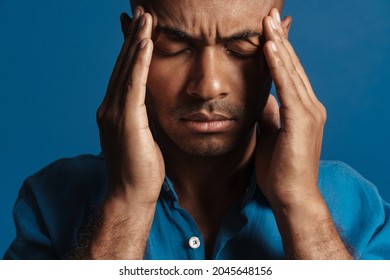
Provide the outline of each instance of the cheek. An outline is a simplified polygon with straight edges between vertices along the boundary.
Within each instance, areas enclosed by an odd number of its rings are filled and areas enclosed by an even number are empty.
[[[263,96],[267,96],[271,87],[272,80],[267,67],[266,66],[265,61],[261,58],[250,60],[244,61],[240,66],[239,75],[240,83],[240,87],[241,96],[244,96],[246,102],[258,102],[259,99],[263,99]]]
[[[243,105],[246,109],[247,117],[252,120],[256,120],[263,110],[267,100],[271,87],[272,81],[265,59],[261,56],[256,59],[245,61],[241,66],[241,72],[240,72],[242,83],[240,98]]]
[[[185,67],[182,66],[179,68],[173,63],[168,60],[157,59],[153,57],[150,67],[148,76],[147,87],[150,94],[153,98],[170,100],[171,99],[175,99],[183,92],[186,78]]]
[[[172,71],[174,69],[170,63],[161,61],[157,59],[153,59],[150,66],[147,84],[147,91],[146,102],[148,110],[148,114],[154,118],[160,118],[171,108],[175,106],[182,90],[182,78],[177,78],[177,71]]]

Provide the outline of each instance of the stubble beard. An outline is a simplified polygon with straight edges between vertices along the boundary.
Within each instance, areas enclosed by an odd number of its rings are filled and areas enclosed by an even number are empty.
[[[252,132],[258,116],[261,112],[262,108],[261,104],[263,103],[260,98],[250,108],[235,106],[227,102],[221,101],[198,102],[190,105],[183,105],[172,108],[162,115],[168,115],[173,124],[181,118],[179,117],[190,112],[198,112],[202,110],[210,113],[214,112],[228,116],[235,119],[240,127],[234,133],[222,134],[206,134],[201,136],[197,135],[196,138],[188,138],[192,135],[181,135],[180,130],[168,125],[164,125],[158,117],[158,111],[163,105],[147,97],[146,101],[147,105],[150,125],[152,132],[156,141],[162,150],[165,149],[161,145],[160,139],[164,139],[172,146],[189,156],[199,158],[205,158],[220,157],[230,153],[239,147],[245,145]]]

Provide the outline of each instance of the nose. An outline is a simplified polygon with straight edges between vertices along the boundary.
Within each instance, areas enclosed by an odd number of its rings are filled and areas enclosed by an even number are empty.
[[[226,71],[227,70],[224,66],[223,59],[219,59],[217,51],[210,48],[205,48],[194,60],[194,62],[186,89],[187,94],[195,98],[207,101],[224,98],[229,94],[229,82],[227,78]]]

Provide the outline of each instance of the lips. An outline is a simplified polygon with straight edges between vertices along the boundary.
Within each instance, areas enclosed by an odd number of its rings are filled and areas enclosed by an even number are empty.
[[[234,118],[230,118],[226,116],[218,114],[209,114],[197,112],[197,113],[190,114],[180,119],[186,128],[195,133],[220,133],[227,132],[231,127],[236,120]]]

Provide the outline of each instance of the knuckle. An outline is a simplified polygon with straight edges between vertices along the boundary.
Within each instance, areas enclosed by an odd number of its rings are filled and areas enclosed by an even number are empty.
[[[324,105],[322,104],[320,104],[320,109],[324,124],[326,122],[327,118],[327,111]]]
[[[290,74],[294,76],[298,75],[297,69],[296,68],[294,64],[292,64],[288,66],[287,69]]]
[[[296,56],[293,60],[294,65],[301,65],[300,59],[297,57]]]
[[[318,126],[322,127],[325,123],[325,119],[323,113],[321,109],[313,111],[313,119],[314,121],[317,125]]]
[[[106,130],[113,125],[118,122],[118,112],[112,112],[115,110],[111,110],[108,108],[102,109],[102,106],[100,106],[96,113],[96,117],[98,126],[100,130]]]
[[[135,86],[133,79],[132,78],[128,78],[126,81],[126,86],[129,90],[130,89],[134,88],[134,84]]]
[[[134,36],[133,43],[136,44],[141,43],[139,42],[143,39],[142,38],[138,32],[136,36]]]
[[[282,60],[280,59],[279,58],[276,62],[276,67],[274,68],[286,68],[286,67]]]
[[[283,37],[280,35],[281,36],[276,36],[276,40],[278,43],[283,45],[284,43]]]
[[[96,119],[99,126],[102,122],[104,118],[104,107],[102,106],[104,106],[102,103],[96,112]]]
[[[126,37],[130,37],[131,38],[133,36],[134,32],[134,27],[135,29],[134,24],[134,20],[129,27],[128,25],[125,35],[126,33]]]
[[[288,39],[288,38],[285,32],[283,31],[281,31],[280,34],[282,41],[284,41]]]
[[[115,113],[111,111],[113,111],[114,110],[109,110],[104,116],[102,123],[102,124],[106,125],[111,126],[117,122],[116,119]]]
[[[305,126],[309,129],[314,129],[320,126],[322,122],[322,115],[315,105],[316,104],[314,104],[310,102],[304,102],[304,106],[302,106],[301,116],[304,121]]]

